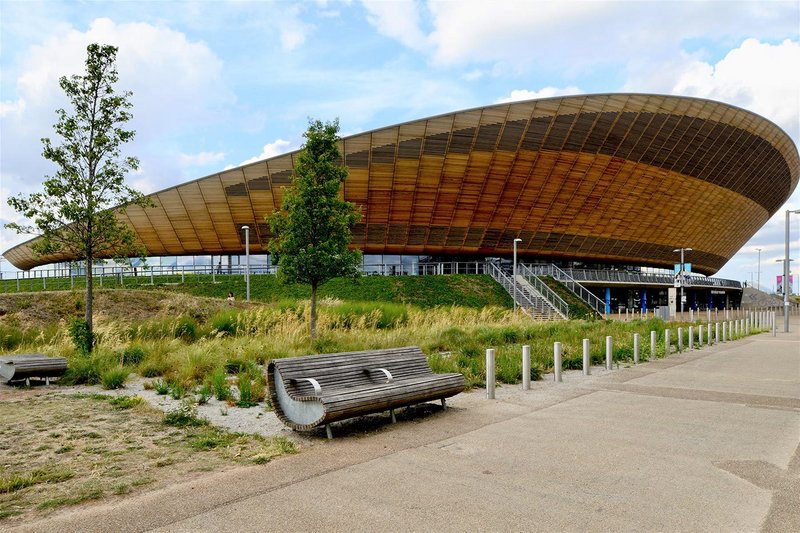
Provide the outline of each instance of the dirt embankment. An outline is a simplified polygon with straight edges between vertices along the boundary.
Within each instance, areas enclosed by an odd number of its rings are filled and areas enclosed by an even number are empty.
[[[110,320],[128,322],[135,322],[156,318],[189,314],[194,318],[204,320],[222,309],[230,308],[231,304],[224,300],[189,296],[184,294],[156,291],[114,289],[96,291],[94,301],[94,315],[96,320]],[[54,291],[50,292],[0,294],[0,322],[24,328],[41,328],[84,315],[85,296],[83,292],[71,291]],[[234,307],[248,307],[244,302],[234,302]]]

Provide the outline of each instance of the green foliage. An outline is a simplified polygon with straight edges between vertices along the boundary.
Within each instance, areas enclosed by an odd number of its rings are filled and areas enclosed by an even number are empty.
[[[106,365],[105,362],[94,356],[79,356],[68,359],[68,366],[66,372],[60,381],[67,385],[90,384],[94,384],[99,383],[103,369]]]
[[[164,414],[163,424],[167,425],[180,427],[195,426],[204,426],[208,425],[208,421],[197,418],[197,410],[193,403],[188,399],[182,401],[179,407]]]
[[[210,379],[210,386],[217,400],[225,401],[231,398],[231,390],[227,380],[227,374],[222,370],[220,369],[211,374]]]
[[[71,106],[71,114],[63,109],[57,109],[58,120],[53,129],[63,142],[59,145],[53,144],[49,138],[43,138],[43,157],[56,165],[58,171],[52,176],[47,176],[43,184],[43,191],[9,198],[8,205],[34,223],[30,227],[11,222],[5,226],[20,233],[32,233],[41,235],[32,246],[35,253],[42,255],[65,253],[90,265],[99,257],[143,255],[143,247],[138,243],[135,232],[115,215],[131,205],[147,206],[154,205],[139,192],[125,185],[124,179],[127,172],[138,168],[138,160],[133,157],[121,157],[121,146],[133,139],[135,132],[123,128],[131,118],[131,92],[115,93],[114,86],[118,80],[116,65],[117,47],[91,44],[87,47],[86,74],[60,78],[59,83]],[[90,267],[86,274],[86,322],[90,335],[92,331],[92,280]],[[81,349],[92,350],[93,343],[81,344]]]
[[[71,479],[75,474],[68,470],[53,467],[52,469],[42,468],[37,468],[25,473],[21,474],[0,475],[0,494],[6,494],[18,491],[30,486],[42,483],[56,483],[65,481]]]
[[[312,296],[310,330],[312,338],[316,338],[316,291],[319,284],[336,277],[358,277],[362,252],[348,249],[351,227],[362,218],[352,203],[340,199],[340,189],[348,174],[347,168],[341,165],[341,154],[338,147],[339,120],[327,123],[317,120],[310,122],[304,136],[306,141],[296,161],[292,188],[285,190],[281,210],[267,218],[275,238],[270,241],[269,248],[277,265],[281,280],[290,283],[302,283],[311,285]]]
[[[258,405],[259,402],[264,400],[265,394],[265,381],[262,373],[256,369],[249,369],[251,370],[239,373],[237,377],[237,387],[239,390],[239,399],[236,404],[238,407],[252,407]]]
[[[227,310],[219,312],[211,318],[211,330],[223,335],[236,335],[239,328],[239,312],[232,310]]]
[[[96,339],[87,321],[83,319],[75,318],[69,322],[68,328],[71,339],[78,353],[85,355],[90,354],[96,341]]]
[[[174,332],[174,337],[189,342],[196,340],[198,336],[198,327],[197,323],[193,318],[184,315],[179,318],[175,325]]]
[[[121,361],[123,366],[136,366],[144,360],[147,354],[141,346],[136,345],[130,346],[123,349],[120,355]]]
[[[243,359],[235,357],[228,359],[225,363],[225,371],[229,374],[238,374],[246,370],[249,366],[249,362]]]
[[[129,371],[126,367],[118,367],[109,369],[103,372],[100,377],[103,388],[107,390],[119,389],[124,387],[124,384],[127,379]]]
[[[540,276],[540,279],[551,289],[567,303],[569,316],[570,319],[582,319],[593,320],[597,318],[597,313],[580,298],[563,284],[551,276]]]
[[[109,403],[117,409],[123,410],[130,409],[137,406],[142,404],[145,400],[140,396],[120,396],[110,399]]]
[[[0,349],[7,351],[12,350],[23,343],[24,337],[23,331],[19,328],[4,324],[0,324]]]
[[[167,395],[170,391],[170,385],[165,380],[161,379],[157,379],[152,382],[153,387],[157,394],[162,395]]]

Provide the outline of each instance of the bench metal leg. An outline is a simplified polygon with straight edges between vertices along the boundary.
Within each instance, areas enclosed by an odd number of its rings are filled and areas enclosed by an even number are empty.
[[[327,425],[325,426],[327,438],[331,441],[333,437],[330,425]]]
[[[394,409],[390,409],[390,411],[391,419],[392,423],[396,423],[396,419]]]
[[[444,410],[447,406],[446,403],[446,399],[444,398],[441,399],[441,404]]]
[[[25,381],[25,383],[26,387],[30,387],[30,378],[26,378]]]
[[[49,380],[49,376],[46,376],[45,378],[46,382],[46,386],[49,386],[50,384]]]

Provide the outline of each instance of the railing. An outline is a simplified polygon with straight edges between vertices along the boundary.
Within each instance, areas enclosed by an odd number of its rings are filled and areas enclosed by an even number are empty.
[[[599,298],[587,289],[566,272],[555,265],[551,264],[547,265],[524,265],[524,267],[530,270],[535,276],[549,275],[566,286],[566,287],[594,310],[601,315],[605,315],[605,302]]]
[[[486,273],[490,275],[496,281],[515,299],[520,307],[533,318],[545,318],[550,319],[554,313],[554,309],[546,299],[536,294],[531,287],[529,291],[523,287],[519,287],[516,280],[506,274],[503,270],[493,263],[485,263],[487,266]]]
[[[518,264],[518,274],[538,292],[545,299],[550,303],[553,307],[564,319],[568,319],[569,313],[569,305],[556,293],[532,272],[530,268],[523,264]]]
[[[632,284],[673,285],[674,279],[672,275],[666,274],[652,274],[619,270],[615,271],[576,269],[565,269],[564,272],[576,280],[587,283],[609,283]],[[687,286],[697,286],[741,289],[741,283],[737,281],[699,276],[686,276]]]

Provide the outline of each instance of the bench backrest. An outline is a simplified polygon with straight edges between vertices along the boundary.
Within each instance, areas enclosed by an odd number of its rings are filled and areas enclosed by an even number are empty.
[[[318,382],[324,393],[326,389],[374,384],[386,379],[380,371],[370,373],[366,371],[383,368],[389,371],[395,380],[432,374],[426,357],[418,347],[404,347],[391,349],[304,356],[273,360],[272,363],[279,372],[287,391],[291,396],[300,395],[313,395],[314,391],[312,384],[306,381],[298,381],[304,378],[312,378]]]

